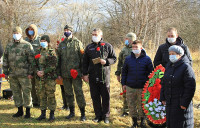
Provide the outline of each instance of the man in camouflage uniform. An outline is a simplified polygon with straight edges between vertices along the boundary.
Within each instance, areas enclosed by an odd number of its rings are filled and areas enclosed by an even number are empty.
[[[4,61],[3,65],[4,75],[5,73],[5,77],[7,80],[9,75],[10,87],[12,89],[15,105],[15,106],[19,108],[17,113],[12,116],[14,117],[18,117],[23,116],[23,106],[26,107],[26,113],[25,118],[30,118],[30,108],[32,107],[31,88],[32,88],[31,81],[32,76],[33,72],[32,66],[33,60],[33,49],[30,43],[22,39],[22,29],[19,27],[17,27],[13,29],[13,41],[7,44],[4,54],[3,61]]]
[[[132,44],[134,40],[135,42],[136,38],[136,34],[131,32],[126,35],[125,43],[125,47],[122,47],[124,48],[120,51],[118,59],[117,72],[116,70],[115,74],[117,77],[118,82],[120,82],[121,76],[121,72],[125,59],[128,55],[131,55],[132,49]],[[128,107],[126,99],[126,93],[123,93],[123,114],[121,116],[123,117],[128,115]]]
[[[56,90],[55,86],[56,86],[55,80],[57,77],[56,72],[57,62],[57,58],[54,49],[53,50],[50,46],[50,39],[48,35],[44,35],[41,37],[41,41],[40,46],[41,44],[40,55],[41,55],[39,58],[35,57],[35,61],[37,72],[37,78],[36,82],[39,87],[39,91],[40,101],[41,114],[40,117],[37,118],[37,120],[41,120],[46,118],[46,112],[47,106],[50,110],[50,114],[49,121],[55,121],[54,112],[56,108],[56,104],[55,91]]]
[[[81,121],[85,121],[85,107],[86,105],[82,88],[82,78],[81,80],[82,74],[82,68],[81,70],[82,64],[82,57],[84,53],[84,51],[82,43],[77,38],[72,35],[72,30],[73,30],[72,26],[66,25],[64,28],[64,35],[66,36],[65,40],[60,43],[57,50],[58,56],[58,77],[59,75],[58,79],[59,79],[63,78],[63,82],[66,95],[66,99],[67,99],[70,110],[70,114],[65,118],[68,119],[69,119],[75,116],[75,110],[74,112],[75,107],[74,98],[74,93],[72,92],[75,92],[76,96],[76,100],[78,104],[79,108],[81,112]],[[75,69],[78,73],[78,76],[74,79],[72,78],[71,73],[70,74],[71,69]],[[73,88],[72,86],[73,84]]]
[[[38,54],[40,49],[40,37],[38,35],[38,30],[36,25],[34,24],[29,25],[26,29],[25,32],[27,36],[25,39],[27,41],[32,44],[35,54]],[[35,73],[36,71],[34,70],[34,75],[33,77],[35,78],[31,79],[32,86],[32,90],[31,93],[33,102],[33,106],[38,107],[39,105],[39,101],[40,103],[39,99],[38,90],[38,86],[37,86],[35,81],[36,77],[36,73]]]

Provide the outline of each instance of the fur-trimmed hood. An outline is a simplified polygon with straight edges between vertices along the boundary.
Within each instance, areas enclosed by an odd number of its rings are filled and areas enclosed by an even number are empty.
[[[32,40],[36,38],[38,34],[38,29],[36,25],[34,24],[32,24],[28,26],[25,31],[26,34],[29,39]],[[33,28],[34,32],[34,34],[32,38],[31,37],[28,33],[28,31],[29,27]]]

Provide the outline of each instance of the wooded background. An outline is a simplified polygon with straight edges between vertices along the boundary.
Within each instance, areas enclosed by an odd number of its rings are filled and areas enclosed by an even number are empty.
[[[86,45],[91,42],[91,32],[93,28],[97,27],[102,29],[104,33],[104,40],[112,44],[116,47],[120,48],[123,43],[125,35],[129,32],[137,33],[138,39],[143,40],[145,48],[149,48],[153,50],[157,49],[158,45],[164,43],[166,38],[166,32],[168,27],[177,27],[179,34],[192,51],[200,49],[200,44],[199,40],[200,36],[200,0],[0,0],[0,38],[4,45],[9,42],[7,41],[12,39],[12,28],[16,26],[21,26],[24,31],[27,26],[32,23],[36,24],[38,26],[40,35],[45,34],[49,34],[51,37],[52,43],[54,43],[63,36],[63,29],[66,24],[70,24],[74,26],[74,35]]]

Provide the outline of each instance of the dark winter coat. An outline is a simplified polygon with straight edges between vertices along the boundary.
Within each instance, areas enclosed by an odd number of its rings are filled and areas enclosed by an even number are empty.
[[[109,85],[110,79],[110,65],[114,64],[115,63],[117,59],[113,48],[112,45],[101,40],[98,44],[93,42],[86,47],[85,50],[83,57],[83,75],[88,75],[89,73],[89,80],[95,82],[103,82],[103,81],[107,83],[107,85]],[[92,59],[99,58],[97,57],[104,58],[102,59],[106,60],[106,63],[103,67],[100,63],[96,64],[93,63]],[[97,47],[100,47],[100,51],[97,51]],[[105,45],[103,46],[101,46],[101,43],[105,43]],[[103,69],[103,80],[102,77],[102,67]]]
[[[194,124],[193,114],[193,110],[192,99],[194,95],[196,86],[195,77],[195,75],[192,68],[188,62],[186,56],[183,56],[178,62],[174,63],[174,64],[170,62],[167,64],[165,73],[162,82],[161,95],[160,100],[162,101],[166,101],[167,126],[170,128],[193,128]],[[180,105],[181,106],[183,106],[187,108],[186,110],[181,109]]]
[[[154,67],[159,66],[157,65],[162,64],[162,66],[166,67],[166,65],[169,61],[169,54],[168,50],[170,46],[172,46],[168,41],[166,38],[166,43],[163,44],[159,46],[159,47],[156,53],[154,60]],[[192,58],[190,54],[190,52],[188,48],[184,43],[182,39],[179,37],[178,37],[176,41],[176,44],[174,45],[177,45],[181,46],[184,50],[186,57],[187,55],[188,60],[190,63],[191,66],[192,64]]]
[[[3,48],[1,43],[1,39],[0,41],[0,59],[3,55]]]
[[[148,75],[152,72],[153,68],[153,65],[151,60],[149,56],[147,56],[145,51],[143,50],[142,49],[141,55],[137,58],[136,58],[134,53],[131,53],[131,55],[126,57],[122,70],[122,77],[121,84],[124,85],[128,86],[132,88],[143,88],[145,83],[148,79]]]

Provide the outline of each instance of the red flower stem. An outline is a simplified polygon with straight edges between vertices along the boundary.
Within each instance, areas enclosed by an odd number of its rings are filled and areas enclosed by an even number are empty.
[[[102,80],[104,85],[104,76],[103,73],[104,75],[103,65],[102,66]],[[100,56],[103,60],[103,55],[102,56],[101,53],[101,49],[100,52]],[[102,50],[102,55],[103,53],[103,52]],[[104,46],[103,45],[103,47],[104,47]]]

